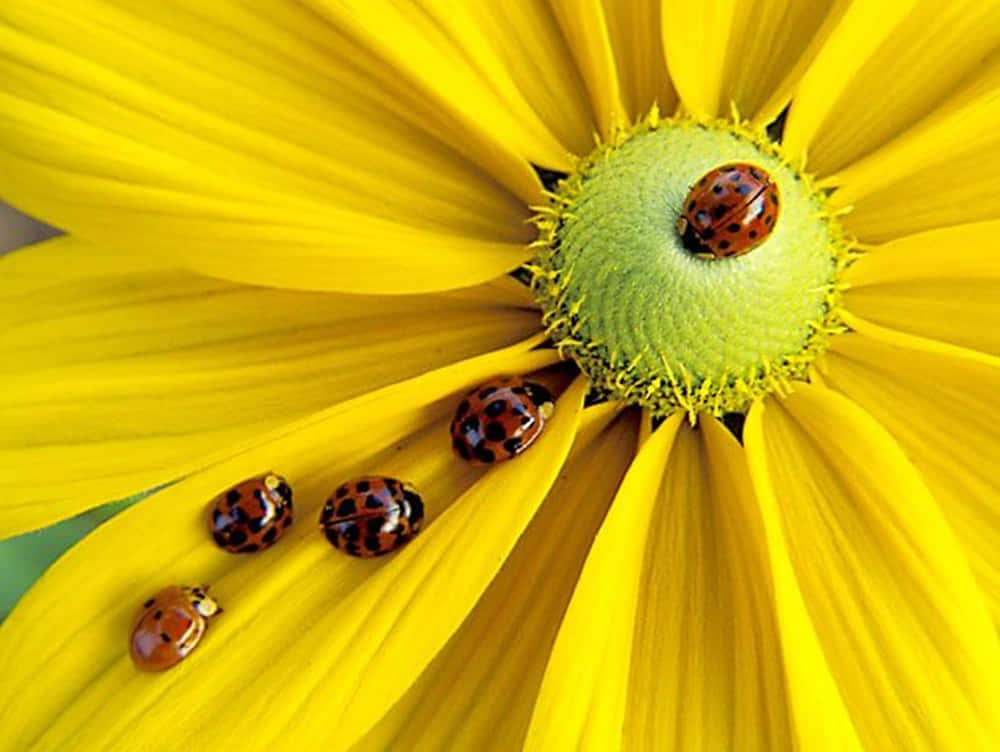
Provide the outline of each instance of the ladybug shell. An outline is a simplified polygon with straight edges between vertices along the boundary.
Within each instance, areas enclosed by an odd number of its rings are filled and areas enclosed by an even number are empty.
[[[353,556],[368,558],[392,552],[406,543],[420,531],[424,516],[424,505],[420,496],[409,484],[394,478],[379,476],[366,476],[342,483],[322,508],[320,523],[327,538],[335,547]]]
[[[748,252],[759,245],[771,235],[778,217],[780,202],[778,186],[767,172],[758,166],[746,163],[732,163],[715,168],[699,179],[689,192],[684,202],[683,212],[676,229],[689,249],[716,257],[738,256]]]
[[[222,608],[205,592],[209,587],[168,586],[158,592],[139,607],[133,615],[130,631],[130,652],[133,662],[138,669],[153,672],[165,670],[177,664],[196,648],[205,631],[208,619],[220,612]]]
[[[526,450],[540,435],[546,419],[551,416],[554,406],[551,394],[539,384],[524,382],[519,376],[494,378],[467,393],[457,408],[451,427],[452,444],[455,452],[463,459],[477,465],[490,464],[510,459]]]
[[[250,553],[267,548],[277,541],[292,522],[292,491],[284,478],[273,473],[263,475],[245,480],[219,495],[209,505],[208,528],[216,543],[225,550],[234,553]]]

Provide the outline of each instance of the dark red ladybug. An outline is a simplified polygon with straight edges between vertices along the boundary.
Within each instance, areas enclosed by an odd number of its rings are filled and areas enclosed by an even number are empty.
[[[329,542],[340,550],[350,555],[367,558],[382,555],[395,550],[407,542],[420,531],[424,518],[424,505],[421,497],[411,485],[395,478],[380,476],[364,476],[341,484],[329,498],[321,511],[320,525]]]
[[[778,185],[763,168],[749,163],[731,163],[715,168],[699,179],[689,192],[684,202],[683,213],[677,223],[677,231],[688,248],[699,255],[718,258],[742,255],[763,243],[773,232],[780,209],[780,199]]]
[[[292,522],[293,516],[291,488],[284,478],[274,473],[269,473],[242,481],[216,497],[209,506],[208,529],[218,546],[232,553],[252,553],[269,547],[277,541]]]
[[[467,393],[457,408],[451,427],[452,442],[455,452],[463,459],[476,464],[491,464],[512,458],[524,451],[537,439],[546,421],[553,413],[554,403],[551,395],[542,385],[523,381],[519,376],[494,378]]]

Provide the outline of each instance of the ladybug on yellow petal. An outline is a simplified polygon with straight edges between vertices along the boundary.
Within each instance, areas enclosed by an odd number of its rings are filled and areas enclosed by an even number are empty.
[[[424,518],[424,504],[422,498],[410,484],[395,478],[380,476],[364,476],[341,484],[329,498],[321,511],[320,524],[325,536],[334,547],[350,555],[365,558],[383,555],[398,549],[420,532]]]
[[[456,454],[466,461],[479,465],[492,464],[510,459],[524,452],[539,436],[547,419],[552,415],[554,408],[553,396],[540,384],[525,381],[516,375],[491,379],[467,393],[458,406],[451,427],[452,444]]]
[[[163,588],[139,607],[133,615],[130,631],[130,653],[134,664],[140,670],[154,672],[166,670],[180,662],[196,648],[206,631],[208,620],[222,611],[217,602],[207,595],[208,586],[195,587],[174,585]]]
[[[711,258],[719,258],[742,255],[759,246],[773,233],[780,209],[780,196],[778,186],[769,173],[759,166],[747,163],[729,163],[713,169],[698,180],[690,190],[684,202],[683,211],[676,228],[686,247],[699,255]]]
[[[272,472],[242,481],[216,497],[209,505],[208,525],[209,531],[218,546],[232,553],[251,553],[268,548],[275,543],[292,523],[293,516],[291,488],[284,478]]]

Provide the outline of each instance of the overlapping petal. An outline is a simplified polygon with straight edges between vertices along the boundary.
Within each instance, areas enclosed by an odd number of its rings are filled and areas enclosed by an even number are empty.
[[[219,276],[272,285],[354,291],[426,291],[476,284],[514,267],[528,256],[527,202],[539,201],[539,185],[518,145],[531,141],[525,121],[471,66],[463,66],[428,33],[423,43],[438,69],[448,67],[461,85],[448,97],[417,86],[389,62],[377,57],[365,17],[319,15],[284,2],[266,2],[249,9],[236,2],[193,4],[178,1],[138,10],[98,0],[76,3],[34,3],[27,0],[5,6],[0,14],[0,168],[6,176],[4,197],[28,211],[91,240],[156,253]],[[403,71],[415,76],[431,63],[425,59]]]
[[[932,228],[990,220],[1000,216],[1000,178],[994,177],[1000,168],[1000,135],[996,126],[1000,120],[1000,52],[998,52],[957,91],[931,113],[884,146],[825,180],[826,185],[839,186],[830,199],[832,207],[852,207],[842,220],[847,229],[864,241],[875,242]]]
[[[754,487],[761,505],[775,579],[777,610],[790,686],[789,696],[800,742],[838,749],[863,744],[865,749],[986,749],[998,738],[1000,650],[986,604],[960,546],[931,493],[892,437],[865,411],[833,391],[803,384],[784,400],[769,399],[751,410],[744,433]]]
[[[640,597],[638,601],[623,749],[692,752],[728,749],[767,752],[792,748],[791,725],[763,531],[741,447],[722,425],[712,419],[702,419],[697,430],[682,425],[672,447],[659,494],[646,493],[647,503],[655,503],[645,555]],[[613,570],[604,575],[614,580]]]
[[[825,382],[860,405],[889,430],[918,469],[956,533],[983,590],[996,623],[1000,623],[1000,481],[996,474],[1000,463],[1000,409],[996,396],[1000,391],[1000,359],[964,357],[880,342],[856,334],[835,339],[822,371]]]
[[[789,101],[806,67],[843,11],[844,3],[836,0],[808,0],[789,3],[784,0],[716,0],[694,3],[683,0],[664,0],[661,21],[664,47],[671,77],[686,109],[699,116],[729,118],[733,104],[741,115],[762,126],[774,119]]]
[[[581,382],[564,394],[545,434],[520,461],[486,474],[455,459],[448,444],[447,421],[460,391],[498,372],[529,372],[552,361],[550,354],[507,349],[481,356],[359,397],[247,441],[239,451],[127,510],[93,533],[49,570],[0,629],[0,723],[6,729],[0,747],[157,748],[164,737],[181,746],[222,747],[236,738],[265,749],[278,735],[297,740],[292,746],[347,744],[381,716],[382,704],[365,695],[375,691],[385,703],[402,694],[459,625],[501,565],[557,475],[575,433],[585,385]],[[363,562],[333,551],[314,527],[319,505],[340,481],[361,473],[394,473],[414,482],[427,503],[429,523],[425,532],[394,557]],[[165,675],[148,676],[134,670],[126,654],[127,620],[139,597],[171,582],[209,582],[226,609],[196,653]],[[276,547],[257,557],[237,557],[218,550],[204,530],[205,501],[236,480],[273,467],[287,476],[296,490],[298,521]],[[353,714],[350,698],[355,695],[370,712]],[[519,502],[497,506],[492,502],[502,493]],[[486,509],[493,509],[489,526],[476,524]],[[241,706],[241,713],[219,714],[217,708]],[[113,560],[115,567],[94,567],[92,562]],[[275,702],[274,687],[281,687],[281,702]]]
[[[912,124],[930,114],[969,78],[978,74],[984,60],[1000,47],[1000,4],[970,0],[942,3],[935,0],[894,0],[890,2],[852,2],[803,77],[785,127],[783,141],[790,154],[808,153],[808,168],[823,177],[841,169],[897,136]]]
[[[201,467],[205,460],[259,434],[340,401],[435,368],[521,341],[538,331],[537,313],[524,306],[513,280],[462,292],[425,296],[354,296],[297,292],[245,286],[160,267],[142,256],[126,256],[70,238],[61,238],[0,258],[0,344],[5,354],[0,366],[5,385],[0,396],[0,463],[8,480],[0,482],[0,529],[7,535],[46,524],[104,501],[131,495]]]
[[[619,749],[629,691],[629,670],[645,552],[653,508],[649,498],[659,485],[668,456],[683,416],[678,414],[665,421],[642,446],[625,476],[586,559],[549,658],[524,747],[527,751],[559,749]]]
[[[400,702],[386,710],[385,717],[358,746],[357,750],[430,749],[519,750],[525,734],[551,647],[589,547],[633,455],[636,432],[635,413],[606,427],[621,406],[608,403],[585,410],[572,453],[543,505],[499,573],[466,622]]]
[[[876,325],[993,354],[1000,353],[1000,220],[942,228],[906,237],[873,248],[846,270],[844,281],[850,285],[844,296],[844,303],[849,312]]]

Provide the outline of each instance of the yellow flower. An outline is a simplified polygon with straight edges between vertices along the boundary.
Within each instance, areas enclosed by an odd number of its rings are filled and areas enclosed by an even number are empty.
[[[986,750],[1000,738],[1000,473],[1000,253],[1000,5],[979,0],[681,2],[570,0],[161,2],[13,1],[0,8],[0,184],[5,200],[71,233],[0,259],[0,372],[0,533],[12,535],[179,478],[94,531],[49,570],[0,628],[0,749],[740,749]],[[785,201],[772,238],[742,257],[709,261],[688,253],[674,229],[683,193],[707,168],[737,158],[768,166]],[[449,449],[448,422],[461,392],[499,373],[537,374],[560,394],[540,441],[514,460],[483,470],[460,461]],[[393,555],[364,561],[335,552],[315,529],[319,506],[341,480],[374,472],[406,478],[420,489],[429,510],[426,531]],[[194,654],[164,675],[137,673],[127,656],[127,625],[133,608],[162,585],[208,582],[225,609]],[[297,522],[272,550],[247,557],[220,552],[203,529],[206,501],[235,481],[274,468],[294,484]]]

